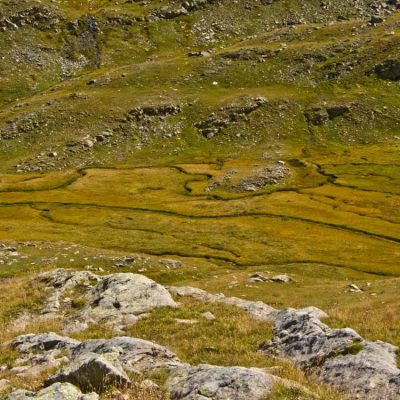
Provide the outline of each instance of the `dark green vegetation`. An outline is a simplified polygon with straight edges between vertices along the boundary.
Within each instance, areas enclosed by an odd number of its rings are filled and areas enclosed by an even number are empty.
[[[107,272],[114,271],[109,257],[135,253],[150,260],[144,273],[161,283],[198,286],[208,290],[263,301],[277,308],[315,305],[329,312],[331,325],[352,327],[368,338],[385,340],[400,345],[399,293],[400,283],[400,58],[400,14],[391,6],[376,9],[374,1],[332,1],[323,7],[320,1],[281,0],[253,2],[228,0],[195,2],[183,9],[179,1],[0,1],[0,240],[63,242],[24,250],[29,257],[0,265],[0,277],[21,279],[43,268],[96,266]],[[181,312],[170,310],[153,317],[164,322],[171,344],[151,329],[152,319],[139,323],[131,333],[167,344],[183,354],[189,349],[173,344],[205,340],[191,332],[172,332],[176,327],[169,322]],[[250,273],[290,273],[295,281],[287,285],[247,282]],[[192,362],[247,362],[249,342],[240,361],[226,356],[226,352],[205,355],[201,347]],[[23,309],[35,307],[35,300],[24,299],[1,307],[3,324]],[[23,283],[13,279],[13,286],[4,281],[6,299],[16,296]],[[53,253],[63,254],[67,243],[79,243],[80,254],[55,257]],[[183,262],[179,268],[167,268],[157,261],[169,257]],[[351,293],[346,289],[351,282],[363,288],[363,293]],[[370,17],[378,12],[385,20],[369,25]],[[141,262],[121,271],[144,271]],[[100,251],[108,256],[90,259]],[[288,393],[276,398],[291,398]]]

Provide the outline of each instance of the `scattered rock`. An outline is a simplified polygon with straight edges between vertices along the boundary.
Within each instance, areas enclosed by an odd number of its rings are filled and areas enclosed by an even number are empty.
[[[242,192],[255,192],[263,188],[268,185],[278,184],[291,174],[290,169],[283,164],[279,162],[271,166],[266,167],[260,170],[255,172],[254,175],[244,178],[235,186],[235,191]]]
[[[282,275],[278,275],[271,277],[267,277],[259,273],[255,273],[250,276],[249,281],[254,282],[267,282],[284,283],[288,283],[292,282],[293,279],[289,276],[284,274]]]
[[[261,97],[255,98],[246,98],[243,105],[232,105],[228,107],[220,109],[217,113],[212,113],[206,120],[198,122],[195,125],[201,135],[207,138],[211,138],[220,133],[230,125],[246,118],[246,116],[250,114],[266,103],[266,99]]]
[[[23,335],[16,338],[13,342],[16,350],[21,352],[22,358],[20,359],[26,369],[31,369],[41,365],[44,359],[51,357],[62,348],[68,358],[64,358],[64,362],[67,362],[66,366],[47,380],[48,385],[58,382],[67,382],[75,385],[85,392],[93,390],[101,392],[106,386],[127,386],[130,382],[127,374],[134,374],[146,372],[161,368],[169,371],[181,365],[176,355],[163,347],[148,341],[126,337],[118,337],[107,340],[89,340],[82,342],[75,341],[67,337],[57,336],[58,340],[49,342],[48,337],[54,337],[53,333]],[[29,344],[35,343],[35,347],[20,346],[25,342]],[[60,343],[68,344],[60,347]]]
[[[40,30],[58,32],[61,19],[57,11],[54,7],[42,6],[33,6],[35,7],[27,8],[4,17],[0,18],[0,28],[3,28],[7,30],[17,30],[29,26]]]
[[[130,111],[129,112],[127,118],[132,120],[137,121],[151,117],[163,117],[177,114],[177,113],[181,112],[181,107],[174,105],[162,105],[160,106],[154,106],[138,107]]]

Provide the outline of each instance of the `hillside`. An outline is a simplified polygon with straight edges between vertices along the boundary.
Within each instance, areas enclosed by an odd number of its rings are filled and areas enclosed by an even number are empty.
[[[11,400],[42,399],[114,399],[229,400],[328,399],[400,400],[400,372],[397,357],[400,344],[400,3],[396,0],[305,0],[184,0],[0,0],[0,343],[0,398]],[[104,340],[98,349],[90,339]],[[139,354],[147,354],[146,362],[137,361]],[[12,391],[21,388],[35,394]]]

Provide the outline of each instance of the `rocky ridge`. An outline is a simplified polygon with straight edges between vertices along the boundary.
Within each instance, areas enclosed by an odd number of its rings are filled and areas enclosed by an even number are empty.
[[[47,388],[36,394],[33,398],[42,398],[43,394],[55,391],[59,393],[57,399],[71,399],[87,400],[97,398],[95,394],[90,394],[91,397],[80,397],[80,390],[89,393],[94,390],[100,393],[105,390],[108,386],[123,387],[129,386],[132,382],[128,375],[132,376],[162,369],[167,371],[170,375],[166,383],[166,387],[172,398],[185,400],[205,398],[224,400],[228,396],[233,400],[252,399],[256,400],[264,398],[270,394],[274,383],[281,380],[262,370],[236,367],[220,367],[208,365],[203,365],[192,367],[183,363],[172,353],[166,348],[144,340],[127,337],[118,337],[107,340],[90,340],[82,342],[74,342],[66,337],[61,337],[53,333],[42,335],[24,335],[16,338],[12,344],[28,364],[34,362],[33,351],[46,358],[50,358],[62,350],[66,353],[69,360],[68,364],[44,382]],[[6,399],[10,400],[29,399],[32,395],[27,392],[19,390],[10,394]],[[61,387],[66,393],[61,393]]]

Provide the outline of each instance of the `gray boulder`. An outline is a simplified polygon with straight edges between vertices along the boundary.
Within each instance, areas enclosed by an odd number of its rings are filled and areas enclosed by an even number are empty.
[[[56,383],[46,388],[41,390],[36,393],[23,390],[18,390],[13,392],[7,396],[5,400],[98,400],[99,396],[94,393],[87,394],[83,394],[78,388],[71,384],[67,383]]]
[[[70,293],[75,289],[84,290],[82,309],[74,314],[73,318],[69,319],[65,329],[66,333],[74,332],[86,329],[90,324],[104,322],[114,327],[119,332],[127,325],[132,325],[147,312],[159,307],[177,307],[169,292],[162,286],[142,275],[130,273],[120,273],[102,277],[86,271],[74,271],[62,269],[58,269],[40,275],[38,279],[50,288],[51,292],[42,313],[47,314],[61,314],[61,304],[68,306],[74,301],[73,297]],[[65,298],[66,290],[71,298]]]
[[[66,337],[58,335],[52,332],[47,333],[39,334],[31,334],[21,335],[17,337],[12,341],[12,345],[18,352],[23,353],[30,353],[36,351],[44,351],[66,349],[71,349],[78,345],[80,342],[76,340]]]
[[[400,399],[400,371],[397,367],[396,360],[396,348],[389,344],[381,342],[364,342],[361,350],[356,354],[343,355],[326,360],[322,367],[317,373],[321,380],[335,387],[340,390],[350,393],[352,397],[357,398],[376,400],[380,399],[391,400]]]
[[[142,275],[130,273],[120,273],[105,277],[99,284],[94,287],[90,295],[91,299],[91,303],[89,307],[83,311],[83,315],[93,319],[97,322],[120,316],[138,316],[159,307],[177,307],[169,292],[162,286]]]
[[[394,400],[400,398],[400,370],[397,366],[396,359],[396,347],[382,342],[370,342],[365,340],[353,330],[348,328],[340,329],[332,329],[323,323],[311,312],[301,312],[293,310],[286,310],[277,314],[275,324],[273,339],[265,342],[260,345],[259,349],[267,355],[277,356],[289,359],[298,366],[306,370],[310,370],[322,381],[344,392],[351,398],[374,400]]]
[[[144,372],[159,368],[172,369],[182,364],[173,352],[164,347],[149,341],[128,337],[116,337],[108,340],[90,340],[83,342],[73,350],[72,357],[75,359],[89,352],[102,355],[103,354],[112,353],[118,355],[118,360],[125,372]]]
[[[335,330],[330,328],[319,320],[309,313],[303,313],[289,310],[279,312],[275,322],[274,333],[274,338],[261,344],[260,349],[270,354],[291,359],[298,365],[305,367],[310,367],[315,365],[319,365],[328,358],[347,353],[356,343],[361,343],[363,339],[354,331],[348,328]]]
[[[128,385],[130,380],[122,368],[118,359],[119,355],[115,353],[109,353],[101,355],[92,353],[86,353],[76,359],[64,369],[47,379],[46,384],[52,384],[56,382],[68,382],[78,387],[85,392],[92,391],[101,392],[106,388],[110,386],[118,387]]]
[[[238,367],[223,367],[207,365],[201,365],[194,367],[185,365],[173,372],[166,384],[172,400],[204,400],[208,399],[219,400],[257,400],[267,398],[271,392],[273,385],[275,381],[274,377],[259,369]]]

